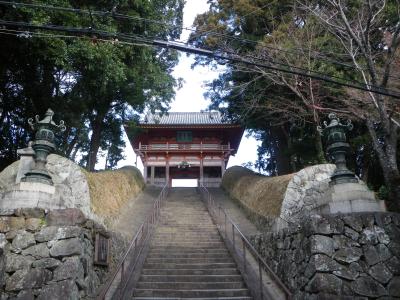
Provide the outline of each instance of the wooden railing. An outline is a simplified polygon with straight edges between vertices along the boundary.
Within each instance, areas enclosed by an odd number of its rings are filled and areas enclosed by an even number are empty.
[[[211,144],[171,144],[167,143],[169,144],[157,144],[143,145],[139,145],[139,148],[135,150],[144,151],[161,151],[159,150],[166,151],[188,151],[192,150],[201,151],[211,151],[209,150],[227,151],[232,150],[229,145]]]

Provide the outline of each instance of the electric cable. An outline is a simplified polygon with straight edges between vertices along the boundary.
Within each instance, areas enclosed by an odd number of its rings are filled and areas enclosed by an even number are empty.
[[[81,9],[64,7],[39,4],[24,3],[20,2],[0,1],[0,4],[7,5],[15,7],[18,6],[63,11],[83,14],[103,16],[104,17],[111,17],[117,19],[126,19],[145,22],[152,23],[178,29],[187,30],[195,33],[197,32],[199,36],[206,34],[211,34],[218,37],[224,37],[230,40],[238,41],[238,42],[256,45],[260,46],[260,42],[244,38],[237,37],[221,33],[216,33],[215,29],[204,32],[198,32],[194,29],[166,22],[135,16],[120,14],[113,11],[109,12],[94,10],[85,10]],[[358,70],[354,65],[347,64],[333,59],[327,56],[323,52],[312,50],[312,52],[316,54],[315,58],[319,58],[325,61],[351,69]],[[262,45],[259,49],[268,49],[288,53],[301,53],[302,49],[293,48],[290,50],[278,48],[266,45]],[[241,17],[243,18],[256,12],[272,4],[269,3],[256,9]],[[390,78],[400,79],[400,77],[389,75]],[[379,70],[377,74],[383,74]],[[363,67],[362,70],[366,70]]]
[[[324,81],[339,85],[388,96],[400,99],[400,93],[386,89],[370,85],[359,85],[347,82],[340,82],[326,74],[310,74],[313,70],[309,70],[305,73],[301,71],[292,70],[274,66],[270,64],[262,63],[258,63],[237,55],[233,56],[227,53],[219,52],[198,48],[190,47],[182,43],[152,39],[138,35],[130,35],[119,33],[111,33],[111,32],[95,30],[91,28],[87,29],[83,28],[72,28],[63,26],[51,25],[36,25],[28,23],[0,20],[0,25],[13,25],[27,28],[62,31],[79,34],[99,35],[104,38],[121,39],[126,39],[135,41],[168,49],[173,49],[193,54],[202,55],[216,59],[219,59],[256,66],[272,70]]]

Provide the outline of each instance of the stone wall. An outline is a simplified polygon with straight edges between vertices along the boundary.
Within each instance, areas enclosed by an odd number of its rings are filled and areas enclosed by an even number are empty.
[[[369,298],[390,299],[400,298],[400,215],[392,213],[356,213],[350,214],[322,216],[316,215],[299,221],[296,226],[292,225],[281,231],[253,236],[251,241],[267,262],[295,295],[297,299],[365,299]]]
[[[330,177],[336,169],[336,166],[332,164],[321,164],[307,167],[294,174],[287,186],[280,213],[280,218],[288,222],[295,222],[303,216],[309,215],[313,210],[322,205],[321,200],[323,200],[323,195],[329,188]]]
[[[69,209],[55,210],[48,212],[38,208],[28,208],[12,210],[0,210],[0,300],[17,299],[26,299],[65,300],[86,299],[95,293],[108,271],[107,267],[93,266],[94,252],[94,240],[96,232],[105,232],[104,228],[94,221],[87,219],[79,209]],[[113,256],[112,263],[116,261],[120,253],[116,254],[115,248],[120,249],[125,247],[120,245],[120,240],[113,235],[112,250]]]

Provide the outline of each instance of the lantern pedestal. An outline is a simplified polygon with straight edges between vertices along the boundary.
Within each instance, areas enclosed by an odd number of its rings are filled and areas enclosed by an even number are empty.
[[[367,186],[362,182],[343,182],[339,184],[331,184],[330,187],[322,196],[321,202],[326,204],[318,208],[320,214],[325,214],[348,213],[361,212],[365,212],[386,211],[384,204],[376,200],[373,192],[369,190]]]
[[[61,198],[56,196],[56,191],[55,187],[46,183],[34,182],[20,182],[4,193],[2,198],[0,202],[0,209],[5,208],[11,209],[22,208],[26,208],[37,207],[49,209],[57,209],[64,208],[62,204]],[[54,201],[57,197],[58,201]]]

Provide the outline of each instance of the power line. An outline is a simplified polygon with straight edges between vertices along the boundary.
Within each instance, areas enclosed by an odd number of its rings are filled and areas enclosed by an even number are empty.
[[[54,38],[60,38],[83,39],[92,39],[91,37],[85,36],[70,35],[58,34],[50,34],[46,33],[29,31],[15,30],[0,28],[0,34],[13,36],[21,38],[39,37]],[[130,45],[151,47],[151,45],[140,43],[129,42],[121,41],[115,41],[107,39],[96,38],[96,42],[103,42],[119,44],[126,45]]]
[[[86,10],[74,8],[55,6],[40,4],[34,4],[18,2],[0,1],[0,4],[16,7],[17,6],[22,6],[32,8],[36,8],[60,11],[70,12],[82,14],[95,15],[105,17],[111,17],[115,19],[126,19],[136,21],[141,21],[147,23],[152,23],[165,26],[170,28],[186,30],[196,33],[199,35],[210,34],[219,37],[223,37],[229,40],[253,45],[260,46],[260,42],[241,37],[237,37],[222,33],[215,32],[215,29],[204,32],[199,32],[191,28],[185,27],[171,23],[150,19],[137,16],[133,16],[117,13],[113,11],[108,12],[95,10]],[[330,58],[327,54],[320,51],[312,50],[314,58],[318,58],[322,60],[354,70],[359,70],[353,65],[347,64]],[[269,49],[292,54],[295,53],[302,53],[302,49],[293,48],[290,50],[265,45],[261,45],[260,49]],[[241,19],[271,5],[271,3],[267,3],[267,4],[252,11],[241,17]],[[400,78],[389,74],[389,78],[400,79]],[[377,74],[382,74],[379,70]]]
[[[124,19],[152,23],[169,27],[176,29],[182,29],[191,31],[195,32],[196,30],[185,27],[171,23],[141,17],[137,16],[132,16],[118,13],[114,11],[108,11],[88,10],[73,8],[57,6],[48,5],[40,4],[36,4],[17,2],[4,1],[0,1],[0,5],[1,4],[14,7],[21,6],[31,8],[38,8],[40,9],[51,10],[69,12],[81,14],[94,15],[104,17],[110,17],[116,19]]]
[[[294,66],[296,65],[291,65],[267,58],[272,64],[276,65],[280,65],[282,66],[291,68],[310,73],[311,72],[318,75],[324,76],[328,76],[332,78],[340,80],[344,80],[344,79],[338,76],[334,75],[328,75],[325,73],[318,71],[307,69],[302,67]],[[261,62],[265,60],[266,59],[264,59],[250,54],[246,54],[242,57],[250,58]],[[356,80],[353,79],[352,81],[357,83],[360,85],[365,85],[365,83],[360,81]],[[228,53],[232,55],[237,55],[236,53],[228,51],[225,51]],[[375,86],[373,86],[375,85],[370,85],[370,87],[372,87],[379,88]]]
[[[257,66],[271,70],[297,75],[328,82],[338,85],[388,96],[400,99],[400,94],[394,91],[389,90],[370,85],[361,85],[345,82],[340,82],[325,74],[311,74],[316,72],[307,69],[307,72],[298,71],[291,69],[286,69],[281,67],[277,67],[270,64],[262,63],[258,63],[240,56],[221,52],[217,52],[199,48],[190,47],[181,43],[152,39],[137,35],[130,35],[118,33],[113,33],[91,29],[79,28],[72,28],[63,26],[51,25],[35,25],[23,22],[17,22],[0,20],[0,25],[10,25],[19,26],[27,28],[68,32],[80,35],[85,34],[92,36],[97,35],[103,38],[109,39],[111,38],[126,39],[130,41],[140,42],[144,44],[156,46],[168,49],[173,49],[189,53],[206,56],[215,59],[220,59],[238,63],[243,63],[249,65]]]

